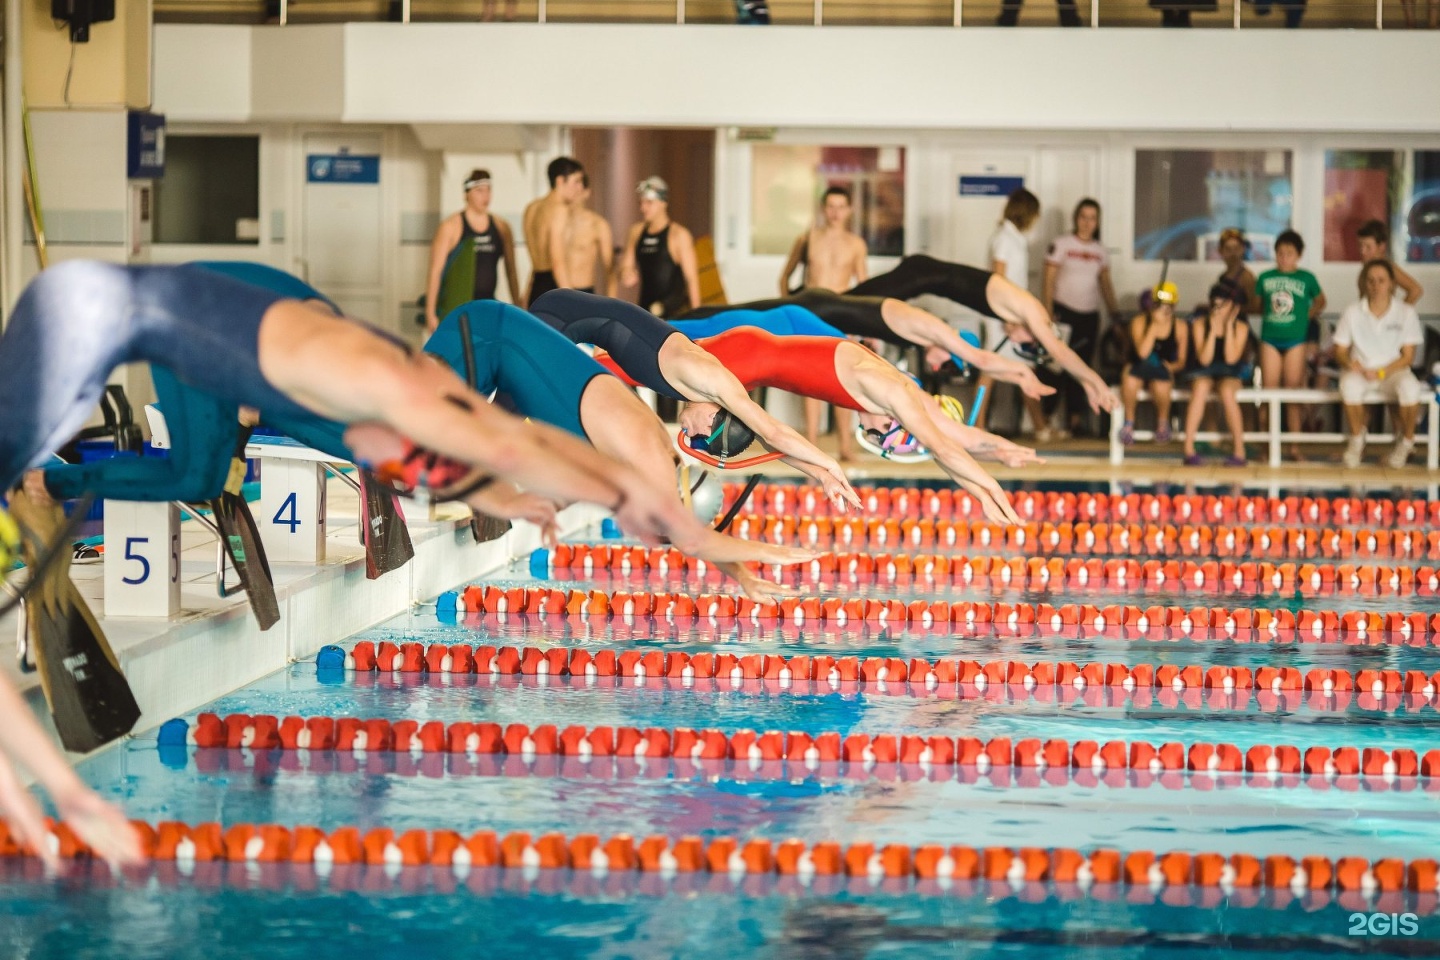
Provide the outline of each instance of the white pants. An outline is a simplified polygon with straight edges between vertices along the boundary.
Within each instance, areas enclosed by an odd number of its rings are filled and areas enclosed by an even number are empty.
[[[1364,374],[1348,370],[1341,374],[1339,385],[1343,403],[1348,406],[1364,405],[1366,396],[1372,391],[1380,396],[1380,400],[1371,402],[1397,403],[1403,407],[1415,406],[1423,402],[1425,390],[1409,368],[1388,375],[1382,380],[1368,380]]]

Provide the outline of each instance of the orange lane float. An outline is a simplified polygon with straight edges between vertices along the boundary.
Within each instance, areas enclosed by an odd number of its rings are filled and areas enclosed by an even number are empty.
[[[1428,788],[1440,789],[1440,748],[1421,755],[1404,748],[1309,747],[1303,751],[1292,745],[1255,745],[1243,750],[1235,744],[1128,741],[1081,741],[933,736],[825,732],[737,731],[620,727],[597,727],[509,724],[459,722],[448,724],[441,736],[418,740],[400,730],[415,731],[419,721],[335,719],[337,729],[351,727],[365,731],[347,744],[337,741],[335,750],[358,754],[392,752],[511,756],[530,762],[542,757],[573,757],[587,762],[596,757],[638,760],[734,761],[755,766],[785,760],[812,769],[837,762],[864,773],[878,766],[910,765],[927,771],[958,766],[973,766],[982,773],[1005,768],[1017,771],[1083,771],[1097,777],[1109,770],[1220,775],[1245,773],[1282,785],[1347,777],[1390,784],[1425,779]],[[162,742],[184,736],[186,742],[202,748],[234,748],[226,730],[253,727],[257,717],[200,715],[192,729],[182,721],[172,721]],[[256,845],[271,859],[284,859],[286,849],[279,838],[240,833],[223,837],[226,849]],[[386,839],[378,852],[365,848],[368,862],[394,859]],[[405,846],[404,837],[394,841],[405,861],[424,856]],[[1124,683],[1122,668],[1107,671],[1107,683]],[[285,718],[305,726],[318,718]],[[263,747],[280,748],[278,739]]]
[[[1018,491],[1010,495],[1021,520],[1163,523],[1226,523],[1337,526],[1367,525],[1381,529],[1440,526],[1440,501],[1341,497],[1300,497],[1140,494],[1073,493]],[[968,492],[952,489],[860,487],[856,488],[865,518],[977,519],[983,514],[978,503]],[[806,516],[830,519],[831,511],[823,492],[813,485],[761,484],[755,487],[741,511],[769,516]],[[737,484],[725,485],[725,502],[732,505],[743,487]]]
[[[776,843],[764,838],[646,836],[639,841],[627,834],[612,836],[478,832],[467,837],[449,829],[396,831],[381,826],[362,833],[352,825],[325,833],[313,827],[266,824],[198,824],[136,822],[147,856],[158,863],[307,864],[330,871],[348,866],[390,869],[446,867],[458,878],[483,869],[569,871],[597,874],[706,874],[740,877],[854,877],[876,882],[908,880],[991,880],[1015,884],[1053,882],[1087,888],[1114,884],[1134,888],[1212,888],[1228,893],[1244,889],[1352,894],[1368,898],[1388,894],[1434,895],[1440,866],[1432,859],[1379,859],[1234,855],[1208,853],[1027,848],[851,843],[789,839]],[[86,846],[51,821],[61,855],[71,860],[94,856]],[[17,841],[7,825],[0,821],[0,857],[33,857],[35,852]]]
[[[1386,613],[1282,608],[1119,604],[1057,604],[1025,601],[949,600],[905,602],[864,598],[788,598],[780,604],[755,604],[747,599],[701,594],[698,600],[681,594],[591,591],[589,596],[559,588],[534,588],[531,597],[562,610],[573,604],[581,612],[565,615],[579,621],[636,624],[645,609],[656,623],[683,624],[766,622],[840,626],[861,623],[970,635],[1103,637],[1113,639],[1430,645],[1440,639],[1440,614],[1395,611]],[[1217,572],[1202,565],[1149,561],[1143,566],[1131,561],[1072,560],[1060,575],[1083,586],[1091,577],[1135,584],[1148,577],[1158,582],[1189,577],[1222,582],[1228,571],[1225,564]],[[418,644],[383,644],[360,669],[413,673],[423,667],[433,672],[485,672],[491,668],[465,660],[465,653],[452,647],[445,653],[429,651]],[[1025,569],[1016,561],[996,569],[990,557],[968,560],[954,577],[963,583],[987,578],[993,584],[1025,587]],[[1323,571],[1264,564],[1258,569],[1279,585],[1306,594],[1295,582],[1301,573],[1325,581]],[[1031,581],[1042,580],[1060,569],[1053,560],[1029,567]],[[501,618],[510,614],[480,606],[463,612]],[[437,600],[437,613],[445,610],[457,595],[450,592]],[[1400,583],[1412,583],[1409,570],[1400,569]]]

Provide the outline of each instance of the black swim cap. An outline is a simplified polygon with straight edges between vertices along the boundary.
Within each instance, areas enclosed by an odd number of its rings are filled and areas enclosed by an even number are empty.
[[[749,447],[756,440],[756,434],[749,427],[728,411],[721,409],[712,420],[711,431],[708,437],[693,437],[690,442],[692,448],[704,451],[719,459],[727,459],[737,456]]]

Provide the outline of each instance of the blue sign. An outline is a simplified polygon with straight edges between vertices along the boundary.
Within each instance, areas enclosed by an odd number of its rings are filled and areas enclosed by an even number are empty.
[[[307,180],[311,183],[334,183],[379,184],[380,160],[379,155],[315,154],[307,156]]]
[[[1017,176],[963,175],[959,178],[959,195],[963,197],[982,197],[1007,196],[1025,185],[1022,177]]]
[[[165,119],[163,115],[139,111],[128,111],[127,164],[127,177],[131,179],[160,179],[164,173]]]

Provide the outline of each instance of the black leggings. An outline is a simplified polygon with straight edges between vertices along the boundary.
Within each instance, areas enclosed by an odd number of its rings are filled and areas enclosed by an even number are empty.
[[[635,304],[570,289],[557,289],[544,294],[531,303],[530,312],[577,344],[591,344],[608,352],[618,367],[636,382],[663,396],[678,400],[688,399],[665,380],[659,365],[659,350],[671,336],[684,336],[679,331]]]
[[[883,319],[883,297],[843,295],[819,288],[808,288],[788,297],[767,299],[734,305],[716,306],[702,306],[673,319],[679,321],[701,319],[726,311],[737,310],[767,311],[790,305],[804,308],[846,335],[879,340],[902,346],[912,345],[888,326]]]
[[[925,255],[913,255],[904,258],[892,271],[872,277],[848,291],[847,295],[888,298],[907,301],[926,294],[943,297],[984,315],[999,319],[998,315],[990,305],[986,290],[992,274],[987,271],[965,265],[944,261]]]
[[[1056,302],[1055,307],[1055,321],[1070,326],[1069,346],[1088,367],[1094,368],[1100,321],[1100,312],[1077,312]],[[1089,409],[1088,396],[1079,381],[1072,378],[1066,378],[1063,389],[1069,415],[1072,419],[1085,415]]]

